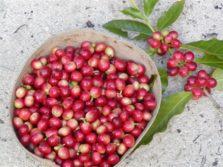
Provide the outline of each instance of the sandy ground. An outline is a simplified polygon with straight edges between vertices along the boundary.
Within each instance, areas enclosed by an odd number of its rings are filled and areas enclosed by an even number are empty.
[[[127,0],[43,0],[0,0],[0,99],[0,167],[30,167],[43,166],[40,162],[36,161],[28,156],[19,146],[15,139],[9,123],[9,108],[13,85],[25,62],[30,55],[49,37],[60,32],[71,30],[77,28],[83,28],[88,27],[108,33],[100,26],[104,23],[115,18],[124,18],[118,11],[129,5]],[[163,133],[157,135],[150,144],[139,149],[126,161],[128,167],[198,167],[223,166],[223,116],[219,114],[210,101],[206,98],[202,98],[199,102],[195,101],[191,101],[185,109],[184,113],[171,120],[167,130]],[[223,24],[223,5],[222,0],[186,0],[186,7],[183,14],[173,27],[181,33],[181,38],[184,42],[215,37],[222,38],[223,34],[222,30]],[[160,13],[165,9],[174,1],[172,0],[161,0],[157,6],[154,14],[151,18],[153,23]],[[168,89],[168,94],[181,89],[181,79],[170,80],[171,83]],[[223,93],[214,91],[213,95],[219,103],[223,104]],[[139,47],[143,47],[144,43],[135,42]],[[157,61],[162,67],[162,61]]]

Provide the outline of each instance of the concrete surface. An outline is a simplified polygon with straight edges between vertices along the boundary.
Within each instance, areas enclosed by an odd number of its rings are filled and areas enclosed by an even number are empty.
[[[100,26],[111,19],[124,17],[118,11],[129,5],[127,0],[37,0],[0,0],[0,167],[31,167],[42,166],[40,163],[31,158],[23,151],[18,146],[11,130],[9,122],[9,108],[13,85],[26,60],[36,48],[50,36],[57,33],[77,28],[91,27],[97,30],[107,32]],[[210,101],[206,98],[202,98],[199,102],[195,101],[191,101],[187,106],[184,113],[172,119],[167,130],[164,133],[158,134],[150,144],[139,149],[125,162],[129,162],[125,166],[132,167],[198,167],[223,166],[223,115],[219,114]],[[177,30],[181,32],[181,38],[184,42],[214,37],[222,38],[223,34],[222,30],[223,24],[223,5],[222,0],[186,0],[186,6],[184,13],[173,27]],[[153,22],[159,16],[161,11],[167,8],[174,0],[160,0],[160,4],[156,7],[156,11],[152,17]],[[169,86],[168,93],[174,92],[181,89],[181,79],[174,79]],[[214,96],[221,105],[223,105],[223,93],[214,91]],[[139,47],[144,46],[144,44],[136,42]],[[157,60],[161,66],[161,61]]]

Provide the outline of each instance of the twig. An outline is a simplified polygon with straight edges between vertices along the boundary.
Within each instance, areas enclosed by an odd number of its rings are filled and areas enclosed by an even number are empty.
[[[193,141],[194,144],[201,135],[200,133]]]
[[[223,108],[214,98],[205,88],[204,91],[205,95],[209,98],[215,107],[222,113],[223,113]]]
[[[13,32],[14,34],[18,32],[22,27],[27,26],[27,24],[23,24],[21,25]]]

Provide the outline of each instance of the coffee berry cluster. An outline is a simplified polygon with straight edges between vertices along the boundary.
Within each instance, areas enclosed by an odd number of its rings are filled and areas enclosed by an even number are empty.
[[[181,77],[185,77],[188,76],[189,73],[195,71],[197,69],[197,65],[194,61],[194,56],[193,52],[189,51],[184,53],[180,51],[175,51],[172,56],[172,57],[168,59],[167,63],[167,67],[168,75],[171,76],[175,76],[179,74]]]
[[[181,43],[179,39],[178,41],[178,33],[175,31],[165,32],[167,31],[163,32],[155,31],[157,32],[153,32],[152,36],[147,39],[147,41],[149,45],[155,53],[162,56],[166,54],[169,50],[170,49],[177,49],[181,47]]]
[[[95,43],[85,41],[78,47],[68,46],[63,49],[59,48],[55,48],[49,55],[33,59],[31,63],[32,71],[24,75],[21,84],[16,90],[15,94],[13,124],[20,142],[31,152],[40,157],[48,159],[63,167],[89,167],[93,166],[110,167],[118,163],[127,150],[131,148],[135,145],[137,139],[141,134],[151,119],[153,110],[156,108],[156,98],[150,90],[150,78],[145,74],[146,70],[144,66],[131,60],[126,60],[116,57],[114,48],[101,42]]]
[[[207,94],[205,93],[210,93],[211,89],[217,86],[217,81],[213,78],[204,70],[200,70],[197,74],[192,76],[188,77],[186,85],[184,86],[184,90],[187,91],[192,92],[193,97],[194,99],[198,99],[203,96]]]
[[[193,52],[189,51],[184,52],[180,50],[181,45],[182,45],[181,41],[178,40],[178,33],[175,31],[165,32],[161,32],[157,31],[152,33],[152,36],[148,37],[147,42],[152,50],[154,52],[158,54],[159,55],[165,55],[169,50],[169,53],[173,53],[169,59],[167,61],[167,72],[169,76],[176,76],[178,75],[184,78],[191,74],[192,72],[196,71],[197,67],[197,63],[194,60],[195,56]],[[184,87],[185,91],[191,91],[194,99],[198,99],[204,95],[205,95],[210,92],[212,88],[216,87],[217,83],[217,81],[213,78],[209,76],[205,70],[200,70],[197,74],[196,76],[191,76],[187,79],[187,83]]]

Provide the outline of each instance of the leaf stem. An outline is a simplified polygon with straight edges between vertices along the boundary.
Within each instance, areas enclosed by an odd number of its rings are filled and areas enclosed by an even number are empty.
[[[144,17],[143,18],[143,19],[145,23],[152,31],[152,32],[156,32],[155,31],[151,24],[149,20],[144,13],[141,12],[138,6],[135,1],[136,0],[130,0],[130,2],[134,8],[138,9]]]
[[[223,108],[214,98],[205,88],[204,91],[205,95],[209,98],[215,107],[222,113],[223,113]]]
[[[144,20],[145,22],[152,31],[152,32],[156,32],[155,31],[150,22],[146,16],[144,16]]]

